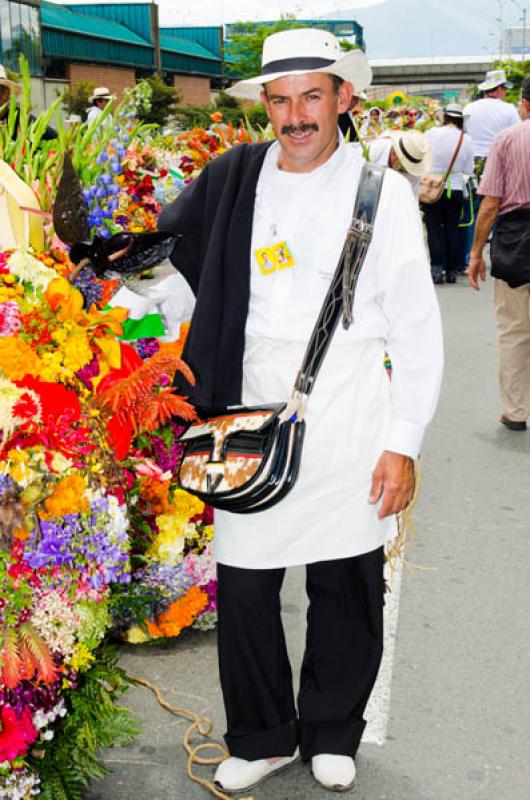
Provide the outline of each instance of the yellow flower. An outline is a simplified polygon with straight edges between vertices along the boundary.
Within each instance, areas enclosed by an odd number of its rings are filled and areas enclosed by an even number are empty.
[[[73,373],[78,371],[92,360],[93,356],[87,336],[84,332],[76,332],[67,339],[62,348],[64,355],[64,365],[67,370]]]
[[[135,644],[141,644],[149,641],[149,637],[143,631],[140,626],[133,626],[127,631],[125,635],[125,639],[128,643]]]
[[[8,453],[8,473],[10,478],[17,483],[22,484],[30,481],[35,474],[30,467],[30,459],[29,455],[26,451],[17,449],[11,449]]]
[[[148,555],[155,560],[160,562],[169,564],[174,566],[181,560],[185,544],[185,536],[180,523],[180,520],[172,514],[161,514],[156,517],[156,523],[160,532],[149,549]]]
[[[76,646],[75,651],[69,662],[70,666],[76,671],[83,672],[87,671],[95,659],[94,655],[84,643],[78,643]]]
[[[210,526],[206,526],[202,529],[202,533],[203,537],[206,541],[212,541],[214,533],[214,528],[211,524]]]
[[[203,513],[204,509],[204,503],[194,496],[181,489],[177,489],[174,493],[171,502],[172,509],[175,517],[186,521],[195,516]]]

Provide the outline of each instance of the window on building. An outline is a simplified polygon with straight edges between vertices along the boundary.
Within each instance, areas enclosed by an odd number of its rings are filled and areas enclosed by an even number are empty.
[[[13,2],[9,0],[0,0],[0,59],[4,66],[16,71],[19,69],[19,57],[21,53],[28,59],[31,74],[41,74],[41,53],[40,30],[38,8],[31,3],[19,2]]]

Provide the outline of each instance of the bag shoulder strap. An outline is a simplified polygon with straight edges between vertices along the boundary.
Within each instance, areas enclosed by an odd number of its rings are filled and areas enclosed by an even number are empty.
[[[463,129],[460,134],[456,148],[449,166],[444,176],[444,182],[446,182],[454,166],[461,148],[463,141],[465,131]]]
[[[365,162],[362,169],[353,215],[338,264],[309,341],[300,370],[295,381],[295,393],[306,396],[311,392],[342,312],[344,328],[348,328],[352,322],[352,310],[357,281],[371,240],[384,177],[386,169]]]

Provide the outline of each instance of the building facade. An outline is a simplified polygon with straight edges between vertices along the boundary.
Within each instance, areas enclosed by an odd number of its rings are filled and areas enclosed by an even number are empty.
[[[133,87],[136,81],[155,73],[160,74],[166,83],[178,89],[181,105],[209,105],[212,90],[218,90],[227,83],[224,55],[225,38],[229,38],[232,26],[178,27],[160,27],[157,2],[77,2],[59,3],[48,0],[0,0],[0,63],[17,72],[19,68],[19,57],[22,52],[29,62],[33,85],[32,97],[35,110],[39,111],[55,99],[58,92],[83,80],[108,88],[119,97],[127,87]],[[301,20],[304,25],[324,25],[338,35],[364,47],[363,30],[354,20],[327,21]]]

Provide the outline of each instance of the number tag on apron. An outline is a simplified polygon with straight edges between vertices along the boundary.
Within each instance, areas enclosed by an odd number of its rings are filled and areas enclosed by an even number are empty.
[[[254,251],[254,255],[258,264],[260,270],[263,275],[269,275],[277,271],[296,266],[295,260],[285,241],[283,241],[268,247],[260,248]]]

